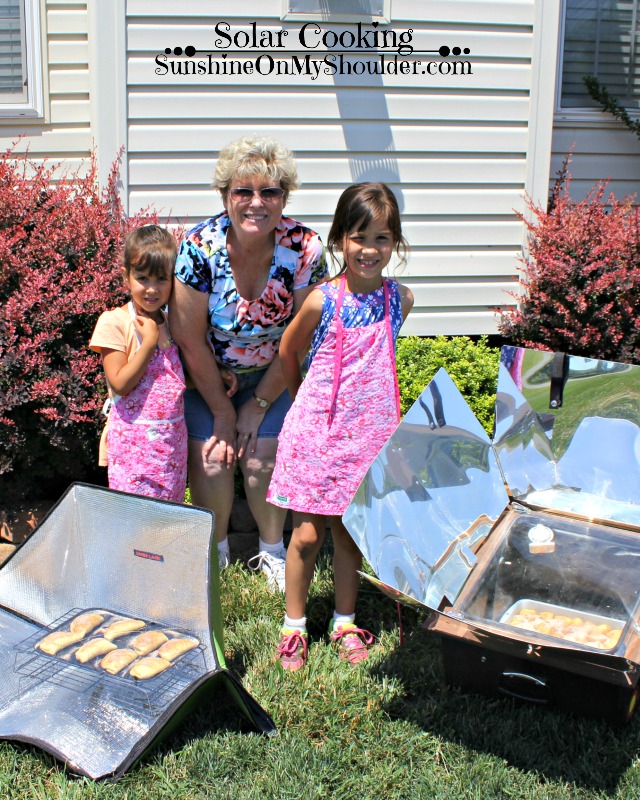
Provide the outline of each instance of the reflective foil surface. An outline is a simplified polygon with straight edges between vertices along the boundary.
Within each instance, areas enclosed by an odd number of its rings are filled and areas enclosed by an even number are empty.
[[[94,779],[110,775],[145,749],[144,738],[173,713],[192,690],[220,667],[212,634],[213,616],[220,604],[213,603],[209,571],[213,516],[204,510],[76,484],[0,571],[0,737],[33,742],[66,760],[76,770]],[[171,635],[196,637],[199,645],[156,678],[138,681],[124,673],[109,675],[94,662],[82,665],[73,656],[74,647],[51,656],[37,646],[51,629],[69,629],[69,620],[89,608],[144,621],[148,629],[160,627]],[[130,647],[135,634],[114,641],[118,648]]]
[[[476,562],[475,552],[507,505],[508,498],[489,438],[446,372],[441,369],[403,419],[370,468],[342,520],[381,582],[429,607],[438,608],[445,598],[453,602]]]

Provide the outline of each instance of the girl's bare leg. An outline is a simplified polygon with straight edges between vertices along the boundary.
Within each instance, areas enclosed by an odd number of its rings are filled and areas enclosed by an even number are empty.
[[[335,589],[335,610],[342,615],[352,615],[355,611],[357,594],[359,583],[359,576],[357,571],[362,568],[362,554],[344,526],[340,517],[333,515],[330,519],[334,546],[334,557],[333,561]]]
[[[287,552],[285,572],[286,592],[286,615],[293,619],[299,619],[305,616],[305,610],[310,584],[313,577],[316,559],[324,539],[326,522],[324,515],[305,514],[293,511],[293,527],[292,537]]]

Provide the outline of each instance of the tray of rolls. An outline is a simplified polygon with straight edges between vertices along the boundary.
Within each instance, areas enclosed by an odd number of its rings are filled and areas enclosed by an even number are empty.
[[[585,611],[580,611],[559,605],[527,599],[519,599],[501,616],[500,622],[525,630],[573,643],[608,651],[615,649],[618,645],[625,625],[624,621]]]
[[[98,675],[120,678],[128,682],[142,683],[161,676],[169,676],[186,663],[190,663],[202,648],[196,636],[144,619],[131,617],[105,609],[75,609],[67,614],[53,626],[39,631],[20,644],[19,651],[32,653],[62,662],[59,667],[75,666],[91,670]]]

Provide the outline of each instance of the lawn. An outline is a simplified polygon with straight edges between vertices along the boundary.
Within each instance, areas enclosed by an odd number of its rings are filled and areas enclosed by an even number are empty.
[[[343,800],[430,798],[436,800],[510,798],[640,799],[640,717],[622,730],[502,699],[467,695],[443,685],[437,640],[422,629],[423,616],[411,610],[402,610],[406,639],[401,646],[396,606],[370,585],[361,586],[358,621],[377,636],[370,660],[356,668],[341,662],[326,642],[324,635],[333,604],[328,550],[323,551],[309,606],[311,643],[308,667],[294,676],[277,670],[273,655],[285,599],[268,593],[263,579],[237,562],[222,575],[222,593],[227,663],[274,718],[280,732],[272,737],[257,736],[222,693],[211,707],[205,707],[116,784],[94,783],[68,775],[56,760],[31,747],[0,742],[0,797],[27,800],[34,798],[108,798],[112,800],[227,798],[234,800],[332,798]]]
[[[552,448],[556,459],[562,458],[581,422],[586,418],[594,416],[626,420],[637,423],[637,399],[640,394],[640,370],[627,368],[604,374],[595,375],[587,373],[583,376],[578,373],[572,375],[566,384],[563,407],[553,427]],[[549,412],[549,391],[548,376],[543,373],[537,380],[542,383],[542,388],[536,389],[536,383],[529,381],[530,376],[535,374],[539,364],[545,361],[548,354],[527,353],[525,357],[525,371],[523,377],[527,390],[527,400],[536,412],[544,414]]]

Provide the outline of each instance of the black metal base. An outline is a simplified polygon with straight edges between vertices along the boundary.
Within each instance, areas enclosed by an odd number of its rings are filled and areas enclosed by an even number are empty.
[[[493,695],[497,694],[534,704],[551,707],[585,717],[603,719],[615,725],[627,724],[633,716],[638,698],[639,688],[637,684],[624,686],[609,683],[566,671],[549,665],[494,651],[486,647],[441,635],[441,646],[445,679],[448,684],[459,687],[467,691]]]

